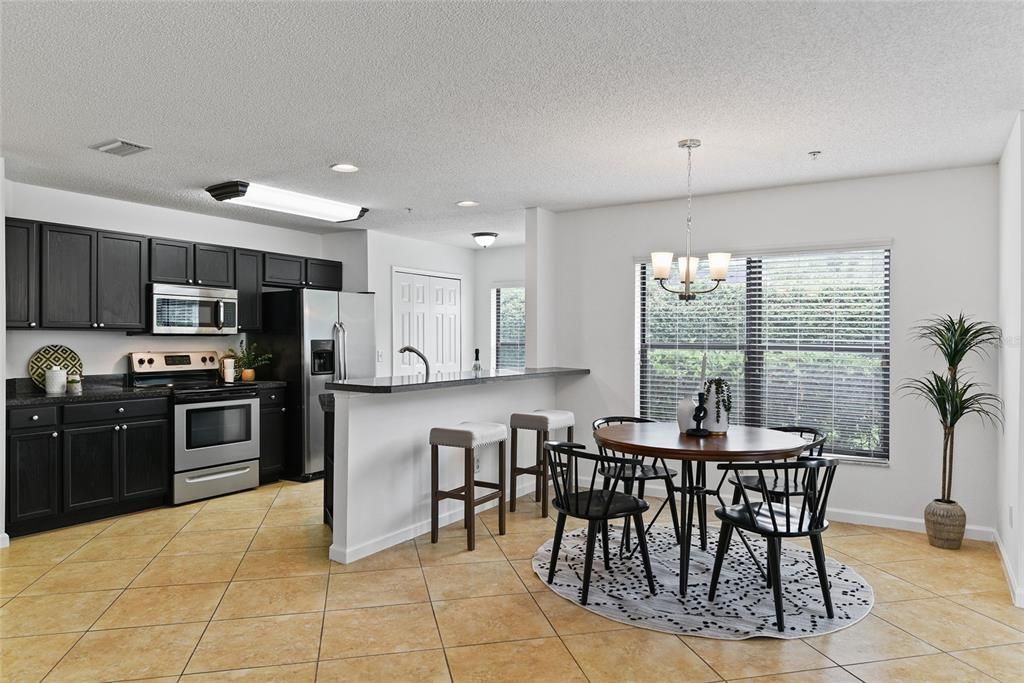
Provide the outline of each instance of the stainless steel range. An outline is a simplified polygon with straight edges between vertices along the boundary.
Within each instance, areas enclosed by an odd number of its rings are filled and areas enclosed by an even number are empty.
[[[194,352],[141,352],[129,354],[129,381],[132,386],[171,386],[174,409],[173,503],[177,504],[255,487],[259,485],[259,402],[257,389],[251,385],[221,382],[219,376],[220,357],[216,351]]]

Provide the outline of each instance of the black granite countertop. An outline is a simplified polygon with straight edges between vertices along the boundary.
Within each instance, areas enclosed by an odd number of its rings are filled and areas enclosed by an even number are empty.
[[[146,387],[142,388],[124,387],[124,375],[100,375],[85,377],[82,394],[78,395],[65,394],[50,396],[39,389],[27,378],[18,378],[7,380],[6,407],[10,408],[90,402],[137,399],[142,398],[167,397],[171,395],[171,388],[166,386]],[[287,382],[274,380],[259,380],[249,383],[259,389],[287,388]]]
[[[466,371],[454,373],[437,373],[428,381],[422,376],[398,376],[350,379],[340,382],[328,382],[325,386],[327,390],[358,393],[395,393],[411,391],[436,389],[516,380],[589,374],[591,370],[582,368],[547,367],[543,368],[508,369],[475,371]]]

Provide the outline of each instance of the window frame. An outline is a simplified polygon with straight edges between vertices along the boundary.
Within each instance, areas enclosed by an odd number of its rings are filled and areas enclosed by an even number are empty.
[[[523,336],[521,342],[503,342],[501,338],[501,289],[513,289],[522,290],[525,303],[525,286],[520,283],[502,283],[493,285],[491,298],[492,306],[492,330],[491,328],[493,366],[495,370],[526,368],[525,309],[523,324]],[[501,347],[521,349],[522,365],[511,365],[503,367],[501,363]]]

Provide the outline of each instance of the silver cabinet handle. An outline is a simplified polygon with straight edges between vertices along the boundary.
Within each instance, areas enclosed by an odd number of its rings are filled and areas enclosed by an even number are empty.
[[[120,414],[125,412],[125,408],[123,407],[119,407],[116,411]]]
[[[128,429],[128,425],[124,424],[122,424],[121,427],[122,430],[126,430]]]
[[[39,416],[37,415],[33,415],[31,419],[33,420],[31,421],[37,421],[39,420]]]
[[[93,328],[97,328],[98,326],[98,324],[96,323],[92,323],[91,326]]]
[[[101,328],[105,327],[105,324],[103,323],[99,323],[98,327],[99,326]]]
[[[36,327],[37,323],[33,322],[29,322],[28,326],[31,328],[32,328]]]
[[[242,468],[210,474],[194,476],[195,477],[186,477],[185,482],[188,483],[194,483],[219,479],[245,474],[252,470],[247,466]]]
[[[202,280],[197,280],[197,284],[202,284]]]
[[[286,412],[286,408],[284,407],[282,407],[281,410],[281,412]]]
[[[275,400],[276,399],[276,395],[272,394],[270,397],[271,400]]]
[[[58,432],[52,432],[51,435],[52,438],[57,438],[58,436]]]
[[[115,425],[114,427],[114,431],[120,431],[121,427],[119,425]]]
[[[193,284],[193,279],[188,279],[188,284]]]

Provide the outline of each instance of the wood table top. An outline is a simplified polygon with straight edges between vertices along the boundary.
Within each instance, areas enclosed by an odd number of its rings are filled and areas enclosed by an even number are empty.
[[[676,423],[660,422],[656,423],[625,423],[603,427],[594,432],[595,439],[603,446],[611,450],[632,455],[649,456],[678,460],[729,462],[781,459],[799,456],[808,445],[799,435],[762,428],[739,426],[730,426],[728,434],[719,436],[693,437],[680,432]]]

